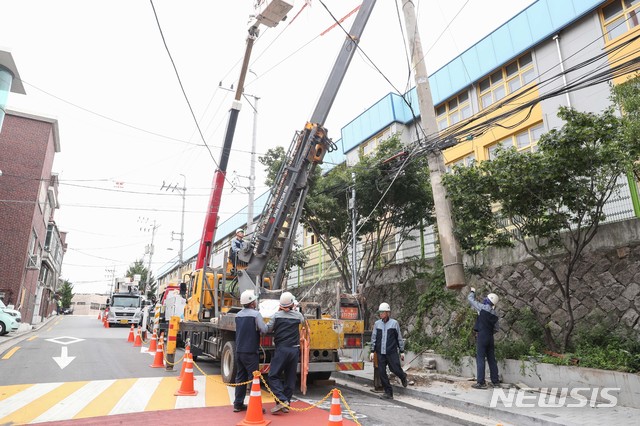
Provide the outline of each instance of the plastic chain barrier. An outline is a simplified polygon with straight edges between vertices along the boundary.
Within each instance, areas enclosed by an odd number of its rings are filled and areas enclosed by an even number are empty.
[[[293,407],[285,402],[281,401],[277,397],[272,391],[263,375],[259,372],[258,372],[265,387],[270,394],[276,402],[286,407],[290,410],[300,412],[304,412],[318,407],[332,396],[333,392],[333,389],[326,394],[322,399],[306,408],[299,408]],[[352,419],[356,424],[361,425],[357,419],[355,413],[351,410],[346,401],[340,390],[338,389],[341,399],[344,403],[347,410]],[[254,376],[256,373],[254,371]]]
[[[299,412],[304,412],[318,407],[332,396],[333,389],[326,394],[323,398],[306,408],[299,408],[293,407],[277,398],[277,397],[270,388],[265,378],[261,372],[257,371],[252,374],[254,375],[259,374],[262,382],[266,389],[276,402],[281,404],[291,410]],[[253,378],[245,382],[237,383],[226,383],[222,381],[214,379],[213,376],[207,375],[196,363],[192,361],[193,365],[204,375],[206,379],[210,379],[215,382],[227,386],[235,387],[240,386],[245,386],[253,382]],[[361,425],[357,419],[355,414],[350,408],[340,390],[338,389],[339,394],[342,401],[351,418],[356,424]],[[174,365],[179,363],[178,361]]]

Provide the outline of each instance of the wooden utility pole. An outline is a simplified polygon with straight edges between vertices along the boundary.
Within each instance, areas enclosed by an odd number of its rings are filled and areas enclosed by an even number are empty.
[[[428,155],[428,162],[435,209],[439,242],[441,248],[446,284],[447,288],[456,289],[463,287],[465,283],[461,249],[453,233],[453,222],[451,214],[451,206],[446,194],[446,190],[442,184],[442,175],[445,171],[444,162],[440,151],[434,148]],[[416,90],[420,108],[422,126],[426,135],[436,135],[438,130],[433,102],[431,95],[426,67],[419,34],[416,22],[415,8],[412,0],[403,0],[403,10],[407,32],[408,43],[411,49],[412,63],[415,73]]]

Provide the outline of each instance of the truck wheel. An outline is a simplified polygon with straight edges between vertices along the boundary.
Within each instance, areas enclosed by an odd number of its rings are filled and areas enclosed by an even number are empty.
[[[323,380],[329,380],[331,376],[332,372],[331,371],[327,371],[325,372],[316,372],[308,373],[308,376],[307,376],[310,381]]]
[[[0,321],[0,336],[7,334],[6,327],[4,323]]]
[[[224,344],[222,352],[221,361],[221,371],[222,379],[224,383],[233,383],[235,380],[236,372],[236,368],[235,351],[236,345],[234,341],[229,341]]]

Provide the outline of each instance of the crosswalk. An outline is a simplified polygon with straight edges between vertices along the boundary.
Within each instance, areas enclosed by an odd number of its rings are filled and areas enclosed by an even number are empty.
[[[100,416],[172,409],[226,406],[233,404],[234,388],[224,384],[219,376],[196,376],[193,387],[199,393],[195,396],[175,396],[174,394],[180,387],[180,381],[173,377],[133,378],[128,379],[84,381],[61,383],[24,384],[7,386],[0,386],[0,424],[29,424],[63,420],[90,418]],[[268,392],[262,392],[262,402],[271,402]]]

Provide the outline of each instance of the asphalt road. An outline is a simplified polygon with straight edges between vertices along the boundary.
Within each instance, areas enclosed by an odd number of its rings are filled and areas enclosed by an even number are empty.
[[[174,398],[168,398],[166,408],[152,397],[170,379],[171,394],[179,386],[174,379],[180,371],[180,365],[176,366],[175,371],[169,373],[162,368],[149,368],[154,358],[149,354],[141,354],[141,349],[128,342],[129,327],[105,329],[98,319],[90,317],[69,315],[53,319],[37,331],[5,343],[0,338],[0,401],[12,392],[24,392],[24,411],[37,407],[42,410],[41,416],[58,409],[63,405],[62,398],[56,398],[56,392],[72,392],[65,387],[73,386],[73,382],[89,382],[100,388],[105,381],[119,381],[122,385],[142,388],[145,383],[155,387],[135,390],[150,400],[139,407],[122,408],[123,401],[113,401],[114,410],[109,414],[117,414],[119,409],[132,413],[146,411],[152,406],[157,410],[178,408]],[[312,405],[321,400],[336,387],[340,389],[353,414],[360,424],[370,426],[398,424],[409,425],[448,425],[465,424],[453,422],[447,418],[435,417],[422,409],[394,401],[382,401],[376,394],[329,382],[309,384],[307,395],[295,394],[296,398]],[[224,400],[218,406],[229,405],[234,390],[221,384],[219,363],[200,356],[195,371],[197,387],[207,382],[207,389],[201,388],[203,406],[207,406],[211,393],[215,393],[219,398],[222,393]],[[22,390],[23,385],[53,384],[48,394],[29,399],[28,392],[36,386]],[[30,417],[17,417],[5,405],[6,413],[0,408],[0,421],[11,421],[22,418],[24,423],[31,423]],[[213,376],[211,381],[218,381],[216,390],[209,389],[209,380],[197,379],[203,373]],[[331,397],[318,406],[329,412]],[[343,414],[346,419],[351,419],[351,414],[344,406]],[[180,359],[183,352],[179,349],[175,359]],[[12,402],[20,395],[14,395]],[[272,401],[268,394],[265,399]]]

